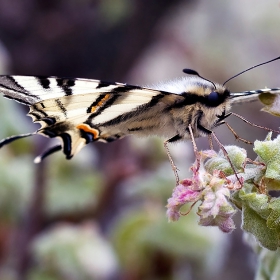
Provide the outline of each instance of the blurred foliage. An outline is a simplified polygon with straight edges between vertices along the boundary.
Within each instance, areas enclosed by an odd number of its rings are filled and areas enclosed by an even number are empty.
[[[100,2],[100,11],[102,18],[104,18],[106,22],[106,25],[113,26],[122,22],[131,14],[131,10],[133,9],[133,2],[128,0],[106,0]]]
[[[32,250],[34,253],[34,258],[38,265],[37,269],[33,269],[30,274],[30,279],[37,279],[40,277],[46,277],[52,279],[105,279],[111,276],[116,272],[117,266],[115,254],[112,248],[106,239],[98,232],[98,228],[91,222],[86,222],[82,224],[74,226],[74,225],[61,223],[50,229],[35,239],[32,246]]]
[[[1,181],[0,186],[0,219],[4,224],[8,223],[15,224],[19,222],[22,214],[29,202],[29,198],[31,194],[32,190],[32,181],[33,173],[32,166],[25,164],[26,160],[30,160],[30,157],[22,157],[16,161],[11,161],[4,155],[0,157],[0,163],[1,167],[0,172]],[[20,176],[16,176],[16,172],[20,171]]]
[[[82,211],[88,208],[94,208],[98,199],[99,194],[101,190],[102,181],[101,174],[96,172],[88,162],[79,160],[70,164],[65,165],[65,159],[57,156],[56,165],[51,165],[48,171],[50,177],[48,190],[46,194],[46,213],[51,216]],[[68,179],[71,174],[71,180]]]
[[[262,247],[256,242],[255,238],[252,234],[248,233],[244,235],[244,238],[246,242],[254,251],[258,256],[258,262],[256,274],[254,279],[258,280],[273,279],[277,279],[280,277],[279,254],[279,249],[276,251],[271,251],[267,249]]]
[[[227,247],[226,239],[220,232],[212,231],[207,232],[212,236],[206,236],[204,230],[197,226],[194,216],[190,215],[187,220],[181,223],[172,224],[166,223],[166,217],[160,206],[156,206],[154,202],[149,205],[145,205],[145,209],[130,209],[121,217],[113,231],[114,243],[122,266],[135,277],[138,275],[144,279],[152,276],[156,278],[156,272],[160,267],[153,265],[158,262],[158,257],[162,258],[159,264],[163,266],[162,277],[165,275],[170,275],[175,278],[177,271],[172,270],[174,266],[184,270],[188,274],[193,274],[193,276],[198,278],[208,276],[215,272],[223,261],[224,254]],[[183,260],[187,260],[192,263],[192,267],[186,267],[182,264]],[[213,263],[213,258],[214,254],[217,258],[215,263]],[[185,227],[187,223],[190,227]]]

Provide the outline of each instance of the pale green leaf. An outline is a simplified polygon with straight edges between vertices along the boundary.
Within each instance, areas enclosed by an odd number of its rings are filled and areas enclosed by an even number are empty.
[[[260,244],[262,246],[268,249],[273,251],[277,250],[278,246],[279,239],[278,237],[279,235],[276,230],[272,229],[269,229],[266,224],[266,219],[262,218],[258,213],[248,206],[247,205],[243,205],[242,212],[243,219],[242,224],[242,229],[248,232],[253,234]]]

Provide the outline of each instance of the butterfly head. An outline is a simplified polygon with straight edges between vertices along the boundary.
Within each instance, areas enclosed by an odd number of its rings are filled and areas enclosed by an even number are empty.
[[[180,111],[185,117],[185,118],[180,114],[181,119],[184,119],[184,124],[190,124],[194,133],[194,137],[204,136],[210,133],[217,126],[223,123],[224,119],[227,117],[230,110],[230,91],[224,86],[201,77],[196,71],[188,69],[184,69],[183,72],[188,75],[184,79],[184,92],[180,94],[184,97],[184,101],[182,101],[182,105],[184,105],[185,110]]]
[[[183,72],[188,75],[189,83],[190,86],[186,89],[186,93],[190,92],[193,95],[204,99],[204,104],[209,107],[215,107],[220,105],[230,98],[230,91],[223,85],[218,84],[211,81],[199,75],[195,70],[189,69],[183,69]]]
[[[194,100],[201,104],[206,109],[211,110],[211,109],[215,110],[220,107],[227,107],[231,94],[229,90],[223,85],[218,84],[211,81],[201,76],[195,71],[191,69],[183,69],[183,72],[189,75],[188,80],[189,78],[189,85],[186,89],[184,95],[189,95],[189,98]]]
[[[224,123],[224,119],[229,116],[231,106],[230,97],[230,91],[225,87],[215,83],[215,89],[211,86],[204,89],[204,93],[203,98],[201,98],[200,106],[201,108],[200,112],[201,116],[199,121],[198,119],[198,124],[207,129],[211,130],[215,127],[220,125]]]

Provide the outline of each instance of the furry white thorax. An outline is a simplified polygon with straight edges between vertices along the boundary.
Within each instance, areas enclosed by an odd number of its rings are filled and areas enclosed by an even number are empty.
[[[187,76],[179,78],[165,82],[163,82],[156,84],[149,85],[149,88],[160,90],[177,94],[180,94],[187,91],[192,89],[197,86],[212,87],[213,87],[212,83],[209,82],[197,76],[191,75],[187,75]]]

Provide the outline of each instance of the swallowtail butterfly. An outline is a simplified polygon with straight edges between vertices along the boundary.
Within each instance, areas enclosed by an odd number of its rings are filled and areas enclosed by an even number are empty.
[[[140,136],[157,135],[168,139],[165,143],[191,138],[190,133],[195,137],[211,135],[213,129],[222,124],[230,114],[230,109],[232,104],[248,100],[255,99],[257,95],[264,92],[279,93],[279,88],[264,89],[237,93],[231,93],[225,86],[210,81],[202,77],[194,70],[184,69],[186,75],[179,79],[165,83],[159,84],[151,88],[137,86],[120,83],[110,83],[98,80],[32,76],[0,76],[0,92],[5,96],[30,107],[29,115],[33,121],[40,124],[41,128],[32,133],[9,137],[0,142],[0,147],[17,139],[37,134],[52,138],[59,137],[62,141],[62,145],[58,145],[50,149],[34,160],[38,162],[48,155],[61,149],[68,160],[76,154],[88,143],[96,141],[111,142],[129,134]],[[168,153],[169,159],[173,161]]]

